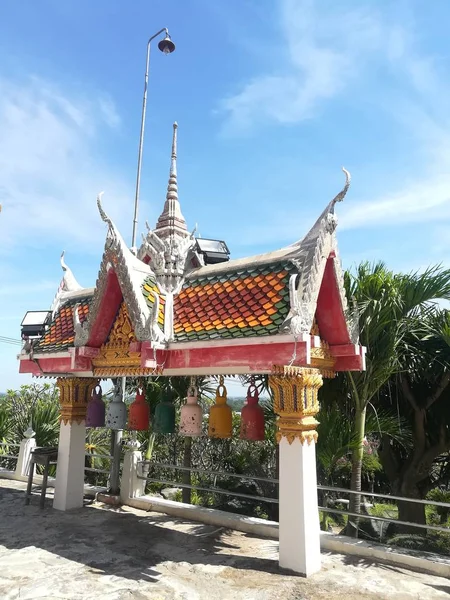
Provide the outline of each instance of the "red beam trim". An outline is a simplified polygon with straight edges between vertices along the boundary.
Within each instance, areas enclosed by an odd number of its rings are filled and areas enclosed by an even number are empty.
[[[42,374],[41,370],[38,365],[37,362],[27,359],[21,359],[19,363],[19,373],[23,374],[28,373],[29,373],[33,375],[40,375]]]
[[[78,355],[84,357],[89,358],[93,358],[97,357],[100,351],[100,348],[96,348],[88,346],[84,346],[77,348],[78,352]]]
[[[170,350],[166,353],[164,368],[177,370],[188,369],[199,369],[204,368],[210,370],[216,367],[229,368],[231,374],[234,367],[243,367],[252,372],[264,372],[271,371],[274,365],[286,365],[291,362],[294,351],[294,344],[290,342],[277,344],[253,346],[213,347],[202,349]],[[297,365],[307,365],[307,343],[298,341],[296,357],[292,364]],[[158,358],[158,363],[162,362]]]
[[[334,370],[338,372],[344,371],[348,372],[349,371],[364,371],[364,362],[361,356],[357,355],[358,356],[347,356],[337,357],[335,365]]]
[[[69,348],[69,352],[71,356],[71,371],[92,371],[92,362],[91,358],[84,356],[80,355],[79,348]]]
[[[338,357],[351,356],[360,356],[360,344],[342,344],[340,345],[334,345],[329,347],[330,352],[332,356]]]

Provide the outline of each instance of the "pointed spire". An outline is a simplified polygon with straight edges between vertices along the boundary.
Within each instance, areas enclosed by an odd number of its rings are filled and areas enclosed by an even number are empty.
[[[171,156],[171,164],[169,176],[169,181],[167,191],[167,199],[178,200],[177,172],[177,131],[178,127],[177,122],[174,122],[173,127],[172,151]]]
[[[173,125],[173,133],[171,163],[166,198],[163,211],[158,220],[155,230],[160,237],[168,237],[176,233],[184,237],[189,235],[184,217],[182,214],[180,204],[178,198],[177,173],[177,130],[178,126],[176,122]]]

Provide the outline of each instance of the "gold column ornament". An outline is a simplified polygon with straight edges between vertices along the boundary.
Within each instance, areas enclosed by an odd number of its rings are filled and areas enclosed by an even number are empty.
[[[59,389],[60,417],[64,424],[76,422],[81,423],[86,417],[87,405],[90,399],[93,389],[100,381],[94,378],[80,378],[74,377],[72,378],[58,378],[56,384]]]
[[[323,376],[318,368],[308,368],[292,367],[275,367],[273,374],[269,376],[269,385],[273,394],[275,411],[278,416],[277,423],[278,431],[276,435],[277,443],[285,436],[290,445],[295,439],[299,439],[302,444],[316,442],[318,435],[316,429],[318,423],[314,417],[319,412],[318,391],[323,383]]]

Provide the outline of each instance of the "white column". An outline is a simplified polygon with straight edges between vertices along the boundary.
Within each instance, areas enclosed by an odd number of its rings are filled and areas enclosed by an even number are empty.
[[[85,421],[78,422],[70,422],[64,423],[61,420],[58,450],[58,456],[54,499],[53,506],[56,509],[65,511],[83,506],[84,482],[85,452],[85,440],[86,432]]]
[[[122,476],[120,490],[121,501],[125,504],[128,498],[137,498],[143,496],[145,492],[145,480],[139,479],[138,476],[138,462],[142,460],[142,453],[138,450],[131,448],[125,452],[122,470]]]
[[[305,576],[309,576],[321,569],[320,544],[320,527],[318,510],[315,441],[301,443],[299,438],[294,439],[290,445],[287,438],[283,436],[280,441],[279,482],[279,561],[280,567],[289,569]]]
[[[15,474],[18,479],[20,479],[28,477],[30,462],[30,457],[32,449],[36,447],[36,440],[33,438],[26,438],[21,441],[19,451],[18,459],[16,465]]]

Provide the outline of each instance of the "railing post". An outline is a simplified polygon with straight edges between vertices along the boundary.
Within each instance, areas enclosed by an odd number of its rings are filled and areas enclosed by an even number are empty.
[[[15,474],[16,478],[19,479],[27,478],[29,472],[31,452],[36,446],[36,441],[34,437],[35,433],[30,427],[25,434],[26,437],[20,442],[19,453],[18,458],[16,463]]]
[[[139,449],[141,444],[135,440],[129,440],[127,443],[127,448],[125,452],[122,471],[122,477],[120,489],[120,494],[121,502],[125,504],[129,498],[137,498],[143,496],[145,492],[145,480],[138,478],[138,464],[142,459],[142,454]]]

